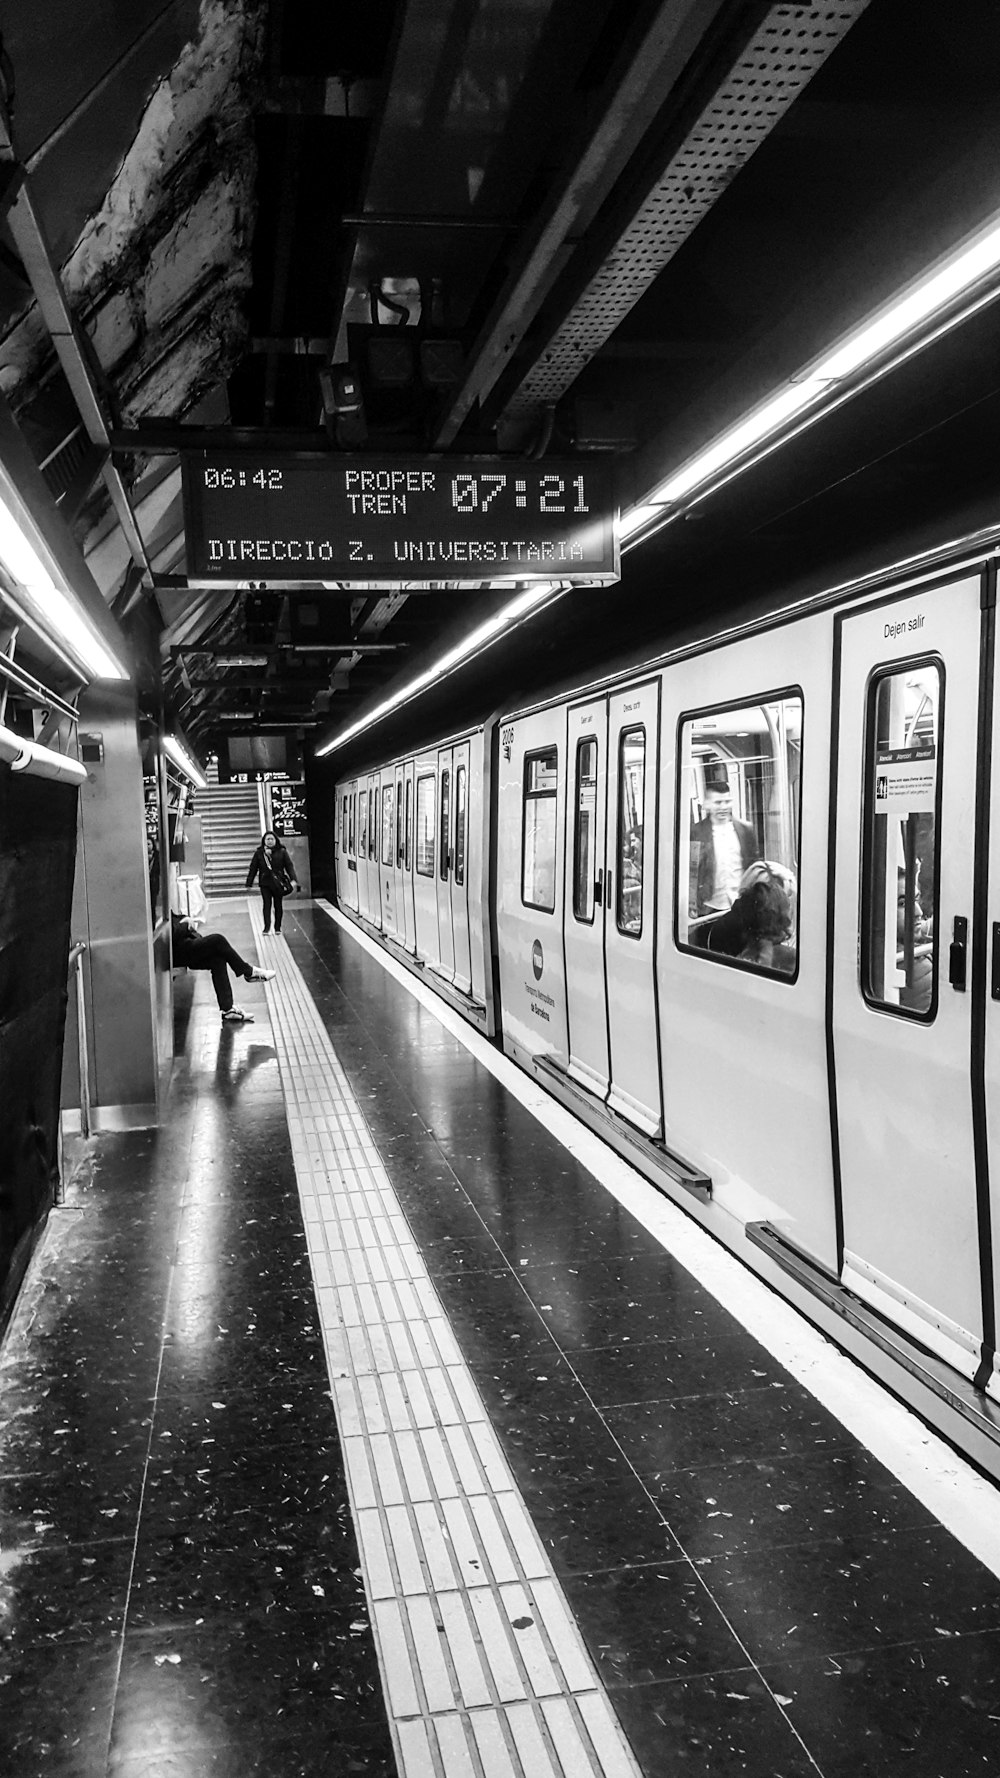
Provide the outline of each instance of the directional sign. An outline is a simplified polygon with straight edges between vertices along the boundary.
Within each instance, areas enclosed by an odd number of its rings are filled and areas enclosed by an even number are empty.
[[[599,583],[618,579],[617,529],[611,465],[603,459],[517,461],[513,459],[321,455],[264,456],[192,452],[183,458],[188,575],[220,582],[415,582],[483,584],[544,578]]]

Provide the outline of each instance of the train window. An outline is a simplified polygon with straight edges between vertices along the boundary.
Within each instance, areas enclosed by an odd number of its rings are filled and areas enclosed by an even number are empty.
[[[363,790],[359,796],[358,821],[358,855],[362,858],[367,857],[367,799]]]
[[[595,907],[596,829],[598,746],[596,737],[587,737],[578,741],[576,765],[576,804],[573,863],[573,913],[578,921],[593,923]]]
[[[555,906],[558,749],[551,747],[525,756],[524,773],[522,861],[522,903],[551,913]]]
[[[396,862],[397,868],[402,868],[404,857],[404,815],[403,786],[402,779],[398,779],[396,789]]]
[[[444,880],[448,878],[449,864],[450,795],[450,771],[446,769],[441,772],[440,836],[439,875]]]
[[[456,802],[455,829],[455,855],[454,866],[456,883],[464,886],[465,878],[466,827],[467,819],[467,768],[461,764],[456,770],[455,794]]]
[[[404,868],[408,874],[412,869],[412,781],[408,779],[406,783],[405,802],[405,851]]]
[[[642,897],[643,873],[645,731],[642,727],[622,731],[619,744],[616,919],[619,931],[629,936],[640,937],[642,930]]]
[[[349,835],[348,848],[351,855],[355,855],[356,847],[355,841],[356,837],[356,819],[355,815],[356,805],[356,794],[352,793],[350,800],[349,817]]]
[[[796,690],[772,694],[751,703],[710,709],[682,719],[679,726],[675,914],[675,940],[680,948],[704,952],[709,958],[791,980],[798,974],[798,896],[803,697]]]
[[[432,773],[418,778],[416,789],[416,873],[432,878],[434,872],[436,824],[435,806],[436,800],[436,778]]]
[[[382,788],[382,863],[387,866],[391,866],[393,861],[394,822],[394,786],[390,784]]]
[[[932,1022],[937,1008],[938,943],[937,920],[939,803],[941,791],[940,746],[944,675],[940,662],[926,660],[877,672],[868,685],[860,963],[862,992],[870,1004],[912,1019]]]
[[[342,799],[341,840],[341,850],[346,854],[348,849],[347,845],[348,829],[348,799],[346,793]]]

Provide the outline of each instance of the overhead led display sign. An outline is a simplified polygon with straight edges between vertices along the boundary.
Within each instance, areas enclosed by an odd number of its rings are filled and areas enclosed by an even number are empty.
[[[499,458],[262,455],[185,452],[183,466],[188,576],[220,582],[342,582],[381,585],[387,582],[484,584],[545,577],[590,584],[615,581],[620,574],[612,466],[604,459],[517,461]]]

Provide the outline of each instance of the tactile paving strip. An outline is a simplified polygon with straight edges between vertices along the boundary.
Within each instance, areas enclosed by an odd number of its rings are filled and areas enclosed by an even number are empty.
[[[278,972],[266,991],[285,1097],[289,1131],[366,1585],[401,1778],[638,1778],[639,1772],[533,1527],[395,1195],[367,1124],[290,952],[281,942],[261,946],[259,905],[249,904],[261,961]]]

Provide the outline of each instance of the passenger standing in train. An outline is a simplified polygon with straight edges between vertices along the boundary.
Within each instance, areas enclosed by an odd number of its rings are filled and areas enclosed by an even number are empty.
[[[262,843],[254,852],[245,887],[250,888],[258,874],[263,905],[264,935],[268,935],[271,929],[272,903],[274,914],[274,930],[277,935],[281,931],[284,895],[299,887],[289,855],[272,830],[267,830],[262,837]]]
[[[702,818],[692,826],[690,840],[690,913],[696,917],[726,913],[739,893],[741,880],[748,866],[760,858],[760,850],[754,830],[747,824],[733,817],[731,792],[727,778],[717,778],[705,784]]]

